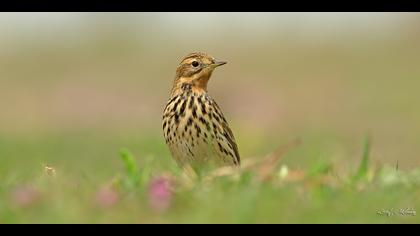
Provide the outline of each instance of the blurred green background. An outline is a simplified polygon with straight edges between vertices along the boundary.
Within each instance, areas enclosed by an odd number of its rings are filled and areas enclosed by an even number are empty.
[[[214,73],[209,85],[209,92],[222,108],[236,137],[242,158],[259,157],[296,138],[301,138],[302,145],[285,156],[283,162],[293,168],[306,168],[319,162],[332,161],[343,172],[355,169],[362,154],[364,137],[369,134],[372,138],[371,160],[375,163],[398,164],[400,169],[407,170],[419,167],[420,119],[420,14],[412,13],[0,13],[0,184],[30,180],[40,172],[45,164],[53,166],[59,171],[73,176],[86,175],[94,181],[106,181],[122,168],[118,154],[120,148],[127,147],[138,159],[153,158],[162,166],[173,166],[162,136],[161,123],[162,112],[169,95],[176,68],[182,57],[191,52],[200,51],[229,62]]]

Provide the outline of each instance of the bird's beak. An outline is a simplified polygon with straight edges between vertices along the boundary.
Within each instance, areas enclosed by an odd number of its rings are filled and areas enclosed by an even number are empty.
[[[224,61],[217,61],[217,60],[212,64],[214,68],[225,64],[228,62]]]

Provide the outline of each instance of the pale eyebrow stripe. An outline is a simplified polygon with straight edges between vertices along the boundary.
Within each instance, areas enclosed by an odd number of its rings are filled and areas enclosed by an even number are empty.
[[[186,56],[182,61],[184,61],[193,57],[205,57],[208,55],[201,53],[191,53],[191,54]]]
[[[184,63],[192,61],[194,57],[193,56],[191,57],[186,58],[181,61],[181,64]]]

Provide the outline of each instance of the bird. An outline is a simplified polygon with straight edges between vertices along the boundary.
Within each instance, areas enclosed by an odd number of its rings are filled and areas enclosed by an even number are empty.
[[[189,54],[183,58],[177,68],[170,95],[163,112],[163,135],[171,154],[177,165],[183,169],[193,170],[197,173],[201,169],[230,166],[231,167],[240,167],[241,160],[235,138],[220,108],[216,102],[208,93],[207,86],[214,70],[218,67],[226,64],[228,62],[217,60],[208,54],[200,52],[195,52]]]

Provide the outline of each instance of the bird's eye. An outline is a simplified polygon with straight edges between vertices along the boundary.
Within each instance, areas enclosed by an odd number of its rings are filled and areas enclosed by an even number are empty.
[[[199,62],[195,61],[193,61],[192,64],[193,67],[198,67],[199,66]]]

